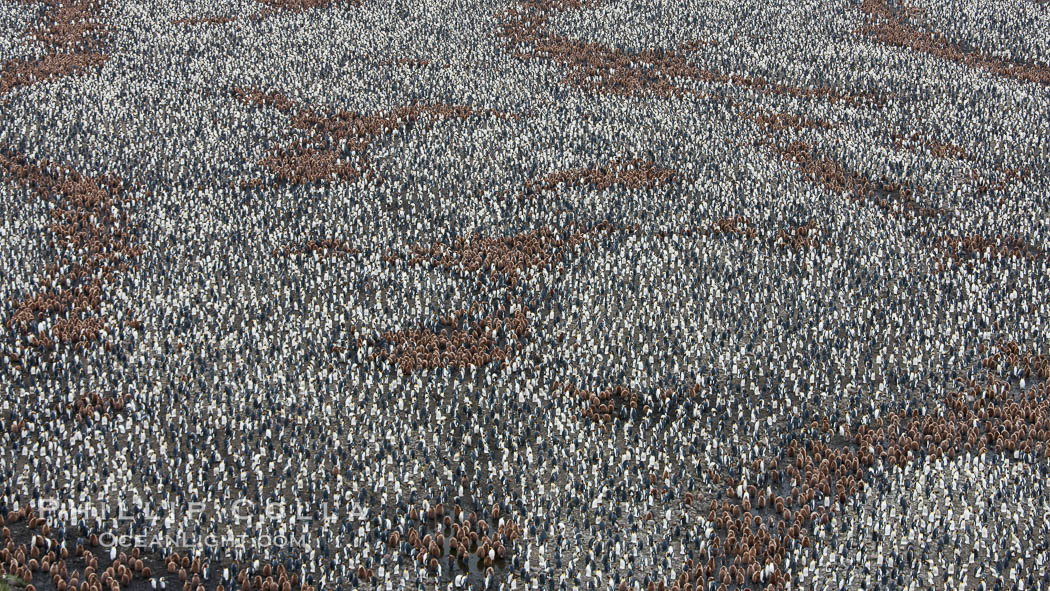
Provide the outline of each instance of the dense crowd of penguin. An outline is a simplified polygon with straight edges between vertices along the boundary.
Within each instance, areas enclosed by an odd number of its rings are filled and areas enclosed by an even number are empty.
[[[1013,591],[1050,589],[1050,319],[1050,159],[1050,4],[1035,2],[844,0],[794,3],[622,0],[391,1],[357,0],[0,0],[0,583],[41,590],[603,589],[717,591],[733,589],[963,589]]]

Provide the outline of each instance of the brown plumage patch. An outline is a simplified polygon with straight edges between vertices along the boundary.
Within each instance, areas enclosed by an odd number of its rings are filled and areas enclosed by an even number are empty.
[[[796,251],[811,249],[819,245],[818,237],[820,233],[820,229],[813,219],[806,223],[792,226],[788,229],[782,230],[776,235],[775,242],[780,248],[784,248]]]
[[[673,49],[653,49],[636,52],[627,52],[595,43],[573,39],[553,32],[547,24],[552,15],[561,11],[588,8],[599,4],[601,0],[520,0],[517,6],[507,11],[500,33],[506,41],[507,50],[521,60],[544,59],[554,61],[565,71],[565,83],[590,91],[624,95],[647,93],[668,97],[689,94],[678,81],[684,79],[742,87],[761,93],[839,101],[869,100],[873,97],[844,93],[827,87],[805,88],[768,80],[763,77],[720,73],[697,66],[687,56],[706,43],[694,41]]]
[[[828,191],[835,194],[847,194],[857,202],[875,204],[887,213],[898,215],[916,215],[928,217],[943,215],[945,210],[920,205],[915,198],[925,193],[925,188],[921,186],[909,186],[884,179],[876,181],[859,172],[850,169],[838,161],[815,154],[811,144],[795,141],[783,146],[773,145],[773,151],[783,159],[794,163],[805,177],[822,186]]]
[[[859,9],[870,17],[870,22],[858,31],[886,45],[908,49],[973,68],[983,70],[1002,77],[1045,85],[1050,84],[1050,68],[1043,66],[989,56],[975,51],[967,51],[940,33],[921,30],[907,22],[918,10],[907,6],[897,8],[891,7],[886,0],[864,0]]]
[[[87,177],[71,169],[46,161],[31,163],[23,155],[0,147],[0,171],[12,181],[31,189],[37,198],[52,202],[50,230],[53,245],[59,250],[59,259],[42,270],[39,291],[16,302],[14,312],[5,322],[6,327],[26,337],[25,345],[52,348],[61,343],[82,347],[87,343],[97,341],[107,320],[99,314],[106,287],[129,268],[143,251],[130,234],[131,223],[127,213],[125,187],[119,179],[102,175]],[[40,329],[37,325],[45,319],[50,326]]]
[[[409,264],[418,264],[426,261],[446,270],[456,270],[470,274],[487,271],[492,279],[503,277],[513,284],[517,282],[520,273],[531,268],[549,265],[560,259],[561,249],[574,247],[584,240],[582,234],[573,232],[561,235],[548,228],[539,229],[506,236],[484,236],[478,233],[458,238],[451,244],[435,243],[427,247],[418,245],[412,248]]]
[[[520,306],[514,313],[502,307],[485,315],[478,304],[469,309],[455,310],[442,319],[436,327],[423,327],[383,333],[378,340],[379,350],[373,357],[393,363],[405,374],[422,369],[482,367],[492,362],[509,359],[515,352],[521,342],[529,335],[527,314]]]
[[[31,38],[44,46],[46,53],[38,58],[20,58],[7,60],[0,65],[0,96],[22,87],[80,73],[103,64],[110,57],[105,53],[104,42],[109,32],[100,19],[101,3],[97,0],[75,0],[61,5],[53,0],[46,3],[47,7],[41,23],[28,32]]]
[[[752,221],[743,216],[734,216],[719,219],[712,223],[710,228],[705,233],[710,236],[723,236],[746,237],[753,239],[757,237],[757,230],[754,229]]]
[[[555,383],[555,389],[571,397],[577,398],[584,402],[578,418],[603,424],[607,424],[615,420],[625,420],[632,409],[636,410],[641,416],[649,412],[649,405],[638,393],[623,385],[611,386],[599,392],[594,392],[579,388],[571,384]]]
[[[934,158],[948,158],[962,160],[969,160],[970,158],[966,151],[962,148],[951,143],[941,142],[924,136],[916,132],[909,134],[893,134],[894,146],[896,150],[906,150],[912,152],[916,152],[920,148],[927,150]]]
[[[1026,243],[1023,239],[1013,236],[998,235],[987,237],[975,234],[970,236],[944,238],[940,246],[944,252],[944,256],[951,259],[957,263],[966,261],[979,260],[985,257],[1008,257],[1031,260],[1039,259],[1045,256],[1043,249]]]
[[[764,472],[758,459],[740,467],[747,480],[728,477],[723,500],[711,500],[705,517],[717,532],[710,549],[694,558],[687,559],[680,572],[666,573],[681,586],[715,580],[744,589],[747,581],[781,587],[793,579],[793,573],[780,568],[792,545],[810,547],[814,530],[823,525],[852,498],[866,490],[872,478],[869,469],[877,464],[903,466],[911,462],[989,452],[1007,455],[1018,451],[1050,459],[1050,387],[1050,360],[1017,343],[1000,341],[979,348],[989,355],[982,364],[985,373],[976,380],[967,380],[944,397],[942,408],[926,414],[894,412],[858,425],[834,424],[826,418],[810,420],[790,442],[783,459],[766,458]],[[994,374],[1020,369],[1036,383],[1020,390]],[[771,577],[761,581],[758,575],[765,565],[774,564]],[[783,482],[791,482],[789,493],[770,492],[784,488]]]
[[[131,396],[109,395],[102,395],[96,392],[80,395],[72,404],[66,405],[65,409],[73,418],[79,422],[91,421],[96,415],[109,417],[122,412]]]
[[[373,141],[398,129],[408,129],[419,123],[429,125],[441,118],[465,119],[476,114],[503,114],[493,110],[478,111],[469,106],[437,104],[413,104],[378,113],[365,114],[340,110],[328,115],[300,105],[279,92],[266,92],[259,89],[233,88],[232,95],[246,104],[274,109],[291,116],[290,129],[306,133],[306,137],[270,151],[259,163],[271,171],[280,182],[295,184],[309,184],[330,182],[334,180],[352,181],[362,177],[374,178],[367,150]],[[261,187],[261,179],[241,181],[242,188]]]

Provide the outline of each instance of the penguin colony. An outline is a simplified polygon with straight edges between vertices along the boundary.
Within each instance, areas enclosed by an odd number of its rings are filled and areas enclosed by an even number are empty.
[[[0,0],[0,317],[0,581],[34,590],[609,589],[699,591],[739,589],[1050,590],[1050,341],[1050,230],[1045,196],[1050,193],[1050,5],[1030,0],[841,0],[782,4],[635,0],[377,1],[369,0],[234,0],[228,1]]]

